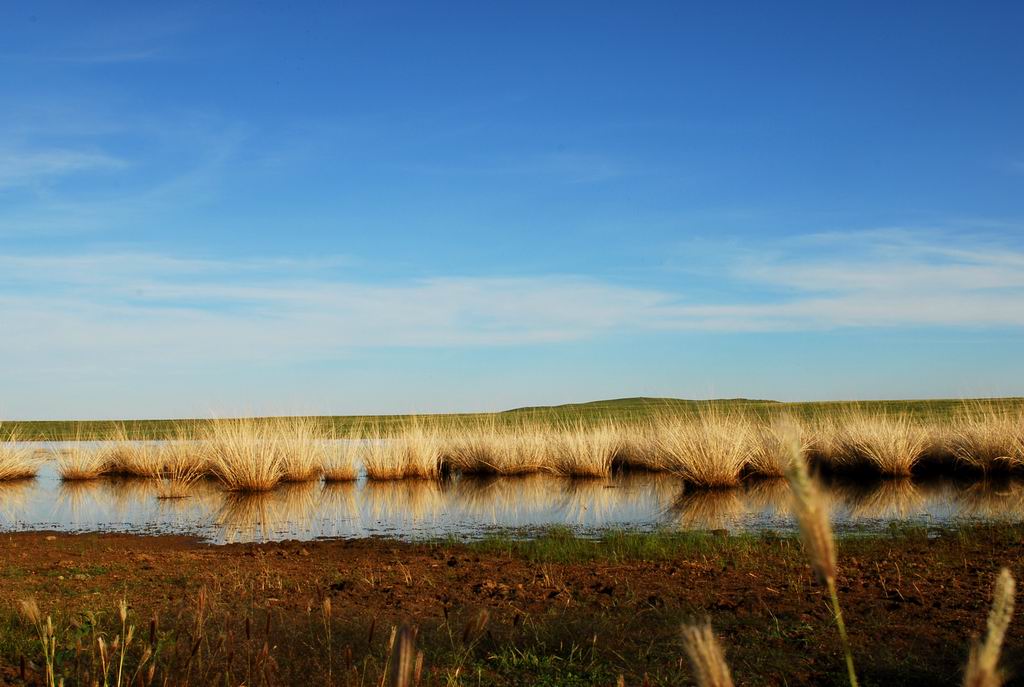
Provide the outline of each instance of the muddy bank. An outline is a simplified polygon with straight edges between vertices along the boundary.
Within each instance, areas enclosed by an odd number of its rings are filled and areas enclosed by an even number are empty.
[[[11,533],[0,536],[0,684],[39,684],[42,656],[28,626],[17,617],[17,601],[31,596],[54,619],[63,652],[58,659],[67,684],[88,684],[95,636],[105,636],[108,644],[121,628],[115,604],[123,597],[129,604],[128,622],[138,627],[126,663],[137,665],[148,646],[152,652],[139,677],[153,665],[155,684],[277,684],[368,684],[380,680],[392,627],[406,622],[419,628],[418,648],[424,652],[422,684],[613,684],[621,673],[629,684],[691,684],[678,637],[681,622],[709,616],[721,637],[738,684],[841,684],[844,676],[841,654],[825,598],[806,564],[798,542],[788,537],[709,537],[602,543],[490,541],[478,544],[410,544],[375,539],[212,546],[188,538],[95,534]],[[867,538],[845,538],[840,544],[840,593],[863,685],[958,684],[972,634],[983,630],[995,573],[1006,564],[1021,579],[1024,527],[982,526],[935,534],[913,529]],[[1024,624],[1016,622],[1007,639],[1003,663],[1017,676],[1024,674]]]

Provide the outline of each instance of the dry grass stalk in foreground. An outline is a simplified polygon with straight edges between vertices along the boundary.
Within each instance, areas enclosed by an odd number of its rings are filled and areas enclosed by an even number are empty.
[[[211,425],[207,437],[209,447],[211,468],[214,474],[229,491],[267,491],[277,485],[284,473],[279,434],[267,423],[244,419],[220,421]]]
[[[789,448],[790,462],[786,473],[793,496],[792,509],[800,527],[801,537],[813,568],[828,587],[837,626],[844,649],[849,680],[851,687],[858,687],[850,645],[836,590],[837,561],[833,536],[827,510],[817,488],[810,477],[796,428],[782,431]]]
[[[415,650],[416,632],[415,628],[404,625],[392,636],[391,653],[387,674],[387,684],[391,687],[413,687],[420,683],[423,661],[423,653]]]
[[[789,458],[789,449],[784,433],[789,430],[799,432],[801,450],[806,451],[811,448],[812,442],[809,433],[789,417],[781,417],[769,422],[757,423],[751,431],[751,444],[747,466],[752,473],[760,477],[777,478],[784,477]]]
[[[688,482],[699,487],[716,488],[734,487],[740,483],[740,476],[750,457],[750,438],[753,427],[749,419],[738,413],[729,413],[710,406],[701,409],[696,418],[684,419],[662,417],[656,424],[659,451],[665,467],[683,477]]]
[[[724,658],[724,654],[714,634],[710,621],[706,621],[703,625],[689,625],[683,627],[684,647],[698,687],[733,687],[733,683],[728,666]]]
[[[1003,684],[1004,676],[997,666],[1005,634],[1013,613],[1015,589],[1015,580],[1008,569],[1002,568],[996,582],[992,607],[987,622],[987,631],[984,641],[976,643],[971,649],[963,683],[964,687],[999,687]]]
[[[18,480],[34,477],[38,470],[38,462],[34,459],[33,451],[30,447],[17,445],[18,437],[16,433],[12,432],[4,436],[0,445],[0,481]]]
[[[19,605],[19,613],[25,621],[29,623],[34,629],[42,648],[46,674],[46,686],[51,687],[56,687],[55,663],[56,659],[56,635],[51,617],[47,615],[45,622],[36,601],[32,598],[20,600]],[[63,678],[59,684],[63,685]]]

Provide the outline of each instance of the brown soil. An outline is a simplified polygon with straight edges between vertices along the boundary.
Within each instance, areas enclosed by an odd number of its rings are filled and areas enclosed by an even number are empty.
[[[844,665],[829,607],[796,542],[788,539],[738,540],[727,537],[703,552],[661,560],[540,562],[518,555],[459,545],[404,544],[387,540],[367,540],[211,546],[187,538],[96,534],[13,533],[0,535],[0,684],[21,684],[23,655],[28,684],[40,684],[40,651],[15,611],[17,600],[32,596],[57,622],[59,640],[69,645],[73,634],[88,648],[89,612],[102,612],[97,623],[115,635],[117,599],[126,598],[138,629],[135,650],[147,645],[147,627],[162,642],[156,683],[181,681],[187,664],[190,684],[378,684],[392,626],[407,623],[419,628],[418,648],[424,650],[423,684],[613,684],[622,673],[626,684],[691,684],[680,642],[679,627],[684,620],[711,618],[739,684],[844,684]],[[995,573],[1007,563],[1020,580],[1024,545],[1019,531],[978,528],[931,538],[908,534],[843,541],[840,546],[840,596],[863,685],[958,685],[972,635],[983,631]],[[1008,635],[1003,664],[1014,676],[1024,675],[1024,622],[1017,621]],[[332,620],[329,652],[321,612],[323,598],[331,598]],[[202,624],[195,621],[201,588],[206,598]],[[61,658],[72,686],[70,653]]]

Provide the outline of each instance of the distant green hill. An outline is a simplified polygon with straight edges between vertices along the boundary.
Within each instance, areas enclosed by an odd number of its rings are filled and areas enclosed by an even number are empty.
[[[590,423],[608,419],[624,421],[638,421],[655,414],[669,413],[681,415],[692,414],[709,405],[722,410],[740,411],[764,417],[773,414],[785,412],[802,417],[854,408],[875,412],[897,413],[904,412],[920,417],[947,417],[967,403],[1000,408],[1024,409],[1024,398],[855,401],[824,401],[791,403],[743,398],[729,399],[697,400],[666,398],[634,397],[560,405],[524,407],[495,413],[470,413],[415,416],[422,422],[469,423],[487,421],[506,423],[526,421],[552,423],[575,421]],[[212,421],[208,419],[182,420],[155,419],[149,420],[21,421],[3,422],[0,426],[0,437],[6,438],[12,430],[17,437],[28,440],[50,440],[91,439],[109,435],[116,425],[124,424],[132,437],[157,439],[173,436],[176,425],[201,425]],[[323,416],[318,418],[342,434],[356,427],[386,429],[409,423],[414,415],[381,415],[377,416]]]

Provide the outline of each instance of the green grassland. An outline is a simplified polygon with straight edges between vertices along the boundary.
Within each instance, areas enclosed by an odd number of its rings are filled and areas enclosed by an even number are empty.
[[[606,420],[633,422],[664,413],[680,415],[693,414],[710,405],[720,410],[743,412],[762,417],[785,413],[803,418],[855,409],[869,412],[904,413],[923,419],[943,419],[966,407],[980,407],[1017,410],[1024,407],[1024,398],[845,401],[783,402],[768,400],[738,399],[690,400],[663,398],[635,397],[551,406],[524,407],[496,413],[473,413],[417,415],[321,416],[317,419],[332,427],[341,437],[355,430],[371,433],[396,429],[414,422],[466,424],[493,422],[510,425],[522,422],[548,424],[567,422],[597,423]],[[4,435],[12,432],[22,440],[64,440],[101,438],[109,435],[117,426],[124,425],[130,436],[142,439],[159,439],[174,436],[180,427],[194,428],[215,421],[210,419],[173,419],[119,420],[94,420],[4,421],[2,427]]]

